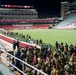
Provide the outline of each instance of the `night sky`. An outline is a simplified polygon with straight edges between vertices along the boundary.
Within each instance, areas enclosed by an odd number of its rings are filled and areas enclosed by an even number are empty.
[[[65,1],[67,1],[65,0],[0,0],[1,2],[0,3],[3,4],[7,4],[20,5],[33,5],[36,10],[37,8],[37,10],[39,14],[39,16],[46,16],[44,17],[53,16],[59,16],[60,12],[60,2]],[[71,2],[74,0],[68,0],[66,0]]]

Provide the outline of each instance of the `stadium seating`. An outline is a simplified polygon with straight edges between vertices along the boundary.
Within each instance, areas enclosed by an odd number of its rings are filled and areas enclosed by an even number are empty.
[[[0,25],[0,28],[7,30],[12,30],[16,29],[20,30],[27,29],[47,29],[52,25],[50,24],[38,24],[30,25],[32,24],[29,24],[25,25],[2,25],[4,26]]]
[[[51,25],[51,24],[54,20],[54,18],[44,18],[42,19],[0,19],[1,24],[4,23],[2,24],[6,23],[4,24],[9,23],[7,24],[11,23],[12,25],[0,25],[0,28],[8,30],[12,30],[16,29],[20,30],[27,29],[48,29]],[[26,23],[28,24],[18,25],[13,25],[13,23],[15,24],[19,23],[23,22],[21,23]]]
[[[76,20],[71,22],[65,26],[64,25],[64,29],[76,29]]]
[[[73,30],[74,26],[71,26],[71,23],[74,22],[76,20],[76,13],[72,13],[68,17],[58,24],[55,28],[57,28],[57,29],[65,29],[67,27],[68,29],[72,27]],[[67,26],[68,25],[68,26]],[[70,25],[70,26],[69,26]],[[66,27],[65,26],[66,26]]]
[[[53,22],[55,20],[52,18],[48,18],[44,19],[0,19],[0,22],[32,22],[30,23],[37,22],[44,22],[42,23],[47,22],[45,23],[49,22]]]
[[[0,25],[0,28],[8,30],[13,30],[13,26],[11,25],[2,25],[4,26]]]

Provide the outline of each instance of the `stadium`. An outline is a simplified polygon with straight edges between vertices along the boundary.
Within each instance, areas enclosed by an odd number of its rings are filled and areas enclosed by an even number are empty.
[[[61,2],[61,16],[60,18],[56,16],[57,17],[47,18],[39,18],[37,10],[32,7],[34,6],[10,5],[0,5],[0,75],[76,75],[76,1],[75,1],[71,3],[67,1],[63,2]],[[10,70],[11,72],[8,71]],[[5,68],[5,72],[4,70]]]

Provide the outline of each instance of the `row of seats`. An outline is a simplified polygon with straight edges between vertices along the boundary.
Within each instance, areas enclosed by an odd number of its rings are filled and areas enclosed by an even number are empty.
[[[76,20],[73,21],[66,25],[67,26],[72,25],[76,26]]]
[[[0,28],[7,30],[12,30],[16,29],[20,30],[27,29],[48,29],[49,26],[50,28],[50,24],[39,24],[37,25],[38,24],[34,25],[30,26],[32,25],[25,26],[27,25],[22,26],[24,25],[5,25],[1,26],[0,24]]]
[[[64,29],[64,27],[72,22],[74,22],[76,19],[76,13],[71,13],[68,17],[59,23],[55,28],[60,29],[58,28],[63,29]]]
[[[64,26],[64,29],[76,29],[76,20],[73,21],[69,23]]]
[[[55,20],[53,19],[49,18],[51,19],[29,19],[31,20],[27,19],[1,19],[0,22],[53,22]]]

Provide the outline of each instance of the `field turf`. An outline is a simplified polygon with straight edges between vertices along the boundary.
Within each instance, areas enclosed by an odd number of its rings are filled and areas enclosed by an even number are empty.
[[[46,30],[42,29],[39,29],[35,30],[14,30],[14,32],[18,32],[20,34],[21,33],[25,35],[27,35],[27,34],[31,36],[31,38],[38,39],[42,39],[44,43],[49,44],[49,43],[53,46],[55,46],[55,42],[58,41],[59,43],[63,42],[64,43],[68,43],[69,45],[72,44],[74,45],[76,42],[76,30],[64,30],[50,29],[44,29]]]

